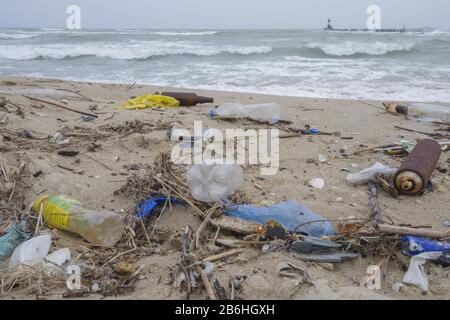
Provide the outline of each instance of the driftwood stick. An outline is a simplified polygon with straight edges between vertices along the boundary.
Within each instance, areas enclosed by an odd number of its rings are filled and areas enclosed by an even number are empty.
[[[218,254],[204,258],[203,261],[206,262],[212,262],[220,260],[224,258],[239,254],[240,253],[244,252],[244,249],[235,249],[233,250],[232,250]]]
[[[201,234],[204,230],[206,227],[212,216],[215,212],[217,208],[217,205],[214,205],[209,211],[199,227],[198,228],[195,235],[195,242],[192,242],[191,247],[194,243],[195,245],[195,249],[198,249],[200,246],[200,240]]]
[[[94,114],[82,111],[76,110],[66,106],[62,105],[61,104],[36,98],[24,95],[24,97],[25,97],[31,100],[36,101],[43,103],[49,104],[63,109],[77,113],[84,115],[91,116],[97,118],[98,116]]]
[[[379,224],[376,229],[382,233],[391,234],[408,235],[439,239],[449,237],[450,235],[450,231],[445,232],[441,232],[432,230],[422,229],[418,229],[409,227],[395,226],[393,225]]]
[[[196,267],[196,272],[200,275],[203,282],[210,298],[210,300],[217,300],[217,299],[207,276],[199,264]]]

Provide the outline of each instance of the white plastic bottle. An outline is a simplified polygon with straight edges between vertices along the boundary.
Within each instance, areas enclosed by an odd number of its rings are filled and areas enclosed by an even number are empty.
[[[450,107],[439,105],[420,103],[415,103],[408,106],[406,114],[407,118],[413,120],[429,122],[437,122],[450,123]]]
[[[281,109],[279,104],[275,103],[257,104],[249,105],[245,105],[237,103],[225,103],[210,112],[210,116],[217,116],[223,118],[230,118],[237,119],[248,118],[256,121],[263,122],[268,122],[269,124],[273,124],[279,122],[281,118]]]

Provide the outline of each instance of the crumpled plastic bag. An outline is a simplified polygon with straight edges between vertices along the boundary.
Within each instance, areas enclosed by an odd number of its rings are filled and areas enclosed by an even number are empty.
[[[201,165],[199,164],[192,167],[187,174],[187,181],[193,198],[199,201],[206,202],[215,202],[221,200],[234,193],[238,189],[242,182],[243,178],[242,168],[238,165],[223,164]]]
[[[423,291],[428,291],[429,287],[429,283],[426,275],[424,271],[423,266],[427,260],[435,260],[439,258],[442,252],[426,252],[415,256],[411,258],[409,267],[403,278],[402,282],[408,284],[419,286]]]
[[[128,100],[126,103],[121,106],[121,109],[125,109],[132,110],[137,109],[154,108],[158,108],[179,107],[180,102],[174,98],[161,95],[157,95],[147,94],[145,95],[139,96],[133,99]]]
[[[366,183],[373,178],[380,175],[389,176],[394,174],[397,172],[397,168],[391,168],[382,164],[378,162],[377,161],[374,165],[361,171],[357,173],[347,175],[346,180],[351,183],[356,184],[364,184]]]

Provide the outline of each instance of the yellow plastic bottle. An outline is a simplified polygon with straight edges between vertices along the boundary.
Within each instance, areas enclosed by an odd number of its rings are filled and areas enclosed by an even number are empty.
[[[59,195],[53,196],[43,195],[34,202],[33,208],[36,213],[40,212],[41,202],[43,206],[42,215],[46,224],[51,227],[75,233],[79,235],[91,243],[109,247],[113,247],[119,241],[124,230],[124,225],[121,217],[116,213],[109,211],[101,211],[89,210],[82,207],[80,202],[63,195]]]

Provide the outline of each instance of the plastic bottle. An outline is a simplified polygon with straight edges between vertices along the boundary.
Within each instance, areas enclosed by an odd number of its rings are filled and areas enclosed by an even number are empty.
[[[215,202],[221,200],[235,192],[242,182],[243,177],[242,168],[238,165],[214,164],[212,165],[194,165],[189,171],[187,175],[187,181],[193,198],[199,201],[208,202]]]
[[[281,118],[281,109],[279,104],[275,103],[258,104],[248,105],[244,105],[237,103],[226,103],[221,105],[214,110],[209,111],[211,117],[217,116],[223,118],[234,118],[232,119],[248,118],[256,121],[265,122],[272,124],[279,122]]]
[[[213,103],[214,99],[209,97],[199,96],[197,94],[193,93],[170,92],[169,92],[163,92],[162,95],[164,96],[168,96],[174,98],[180,102],[180,106],[194,106],[198,104],[209,103]]]
[[[422,103],[414,103],[406,107],[402,106],[397,106],[396,109],[397,113],[405,114],[408,119],[412,120],[428,122],[437,122],[450,123],[450,107],[439,105],[430,104]]]
[[[24,242],[17,247],[14,251],[10,259],[9,268],[12,272],[18,265],[22,264],[32,266],[41,262],[47,255],[49,251],[51,244],[51,239],[50,235],[42,235],[33,238]]]
[[[115,245],[120,239],[124,229],[124,225],[121,217],[113,212],[109,211],[101,211],[89,210],[82,207],[80,202],[69,198],[63,195],[51,196],[43,195],[35,201],[33,207],[34,211],[38,213],[40,210],[41,203],[43,203],[43,209],[42,214],[46,223],[48,226],[76,233],[91,243],[111,247]]]

